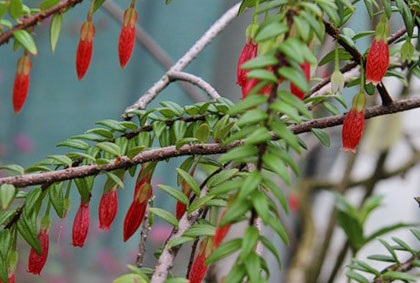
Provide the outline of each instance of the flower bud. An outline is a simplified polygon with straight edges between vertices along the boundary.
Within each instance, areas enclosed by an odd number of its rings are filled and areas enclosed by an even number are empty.
[[[237,84],[243,87],[246,83],[248,79],[247,80],[247,76],[248,70],[242,69],[242,65],[246,62],[256,57],[258,53],[258,45],[251,40],[253,39],[249,39],[244,46],[239,58],[237,65]]]
[[[118,48],[120,65],[123,69],[125,67],[131,56],[135,43],[135,32],[136,24],[138,17],[137,11],[132,6],[124,12],[123,23],[119,39]]]
[[[83,247],[87,236],[89,227],[90,219],[90,208],[89,206],[90,200],[85,203],[81,202],[78,210],[74,219],[72,234],[73,246]]]
[[[14,83],[13,94],[13,105],[15,113],[19,113],[22,107],[25,102],[28,92],[30,80],[30,73],[32,65],[29,55],[25,53],[17,62],[17,70]]]
[[[48,256],[49,244],[49,239],[48,230],[43,228],[42,227],[38,235],[38,238],[40,242],[41,246],[41,252],[39,255],[32,247],[29,255],[28,266],[28,271],[31,273],[39,275],[41,272],[46,262]],[[10,283],[10,278],[9,281]]]
[[[203,280],[206,274],[208,267],[205,263],[206,260],[212,249],[212,242],[207,238],[201,242],[199,249],[199,253],[194,260],[189,274],[189,283],[201,283]]]
[[[293,94],[301,100],[303,100],[305,96],[305,94],[302,90],[292,83],[291,83],[290,87],[291,89],[291,93]],[[310,66],[309,62],[305,62],[300,65],[300,66],[304,74],[307,81],[308,83],[310,80]]]
[[[386,72],[388,68],[389,62],[389,50],[388,43],[384,39],[380,39],[379,41],[375,38],[372,43],[367,57],[366,68],[366,83],[371,83],[374,85],[380,83]]]
[[[93,45],[93,40],[95,33],[95,28],[92,22],[89,20],[82,25],[81,30],[81,35],[80,40],[78,46],[76,57],[76,67],[77,75],[79,80],[83,79],[83,78],[86,73],[91,61]]]
[[[337,69],[336,69],[331,76],[331,92],[334,94],[338,93],[336,92],[342,93],[344,88],[344,77],[342,73]]]
[[[99,228],[103,230],[110,230],[110,227],[116,216],[118,208],[118,200],[117,189],[115,188],[116,189],[111,189],[108,193],[104,193],[101,198],[99,206]]]
[[[346,151],[351,151],[355,152],[358,145],[362,137],[363,132],[364,128],[364,111],[365,99],[364,94],[365,93],[361,92],[353,98],[353,103],[352,108],[346,115],[343,123],[342,136],[343,149]]]

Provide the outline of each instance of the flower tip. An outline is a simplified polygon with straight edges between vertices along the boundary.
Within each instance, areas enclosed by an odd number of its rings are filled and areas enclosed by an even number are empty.
[[[356,151],[356,148],[344,147],[343,148],[344,153],[345,152],[349,152],[356,153],[357,149]]]

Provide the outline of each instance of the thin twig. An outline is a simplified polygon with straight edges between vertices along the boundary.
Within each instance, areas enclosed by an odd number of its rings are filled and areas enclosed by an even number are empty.
[[[221,97],[218,93],[212,86],[212,85],[207,82],[201,78],[192,74],[184,72],[179,72],[173,71],[167,73],[168,77],[169,77],[170,81],[178,80],[183,81],[185,81],[197,86],[203,90],[213,99],[218,99]]]
[[[149,224],[149,213],[150,212],[146,211],[143,221],[142,229],[141,230],[140,234],[140,238],[137,256],[136,261],[136,266],[140,268],[142,267],[144,257],[146,248],[146,243],[148,236],[148,235],[151,230],[151,228]],[[151,198],[148,202],[148,207],[149,207],[153,206],[154,198]]]
[[[74,168],[69,168],[55,171],[27,174],[0,178],[0,184],[12,184],[16,187],[24,187],[42,184],[49,182],[58,182],[66,180],[96,175],[104,171],[112,171],[118,169],[126,169],[132,166],[143,163],[153,161],[160,161],[168,158],[189,155],[210,155],[224,153],[228,150],[243,144],[240,140],[225,146],[217,143],[205,144],[197,144],[185,145],[177,150],[175,146],[171,146],[148,150],[140,153],[131,159],[125,156],[123,156],[105,165],[90,164],[81,166]],[[395,102],[389,106],[374,106],[366,109],[365,114],[365,119],[369,119],[378,116],[400,112],[420,107],[420,97],[412,97],[414,98],[403,99]],[[296,125],[289,126],[289,129],[295,134],[299,134],[311,131],[315,127],[320,129],[332,127],[343,124],[344,115],[337,115],[328,117],[316,119]]]
[[[216,35],[220,33],[237,15],[240,4],[239,2],[231,8],[214,23],[202,36],[177,62],[177,63],[170,68],[168,72],[164,74],[160,80],[158,81],[139,98],[135,103],[127,108],[122,116],[126,119],[130,118],[129,112],[133,110],[140,109],[145,109],[148,104],[165,88],[167,87],[170,82],[168,75],[168,73],[181,71],[190,64],[207,45],[214,39]]]
[[[174,64],[173,60],[170,57],[156,41],[137,23],[136,26],[136,38],[138,43],[142,45],[149,54],[161,65],[167,70]],[[102,8],[111,16],[119,22],[122,23],[123,19],[123,12],[118,5],[117,5],[112,1],[108,0],[103,3]],[[194,87],[186,83],[181,83],[181,86],[191,99],[198,102],[203,101],[202,96],[196,91]]]
[[[14,32],[20,30],[26,29],[34,26],[53,15],[53,14],[64,13],[67,9],[73,7],[84,0],[65,0],[44,11],[28,16],[22,17],[24,18],[19,19],[20,23],[16,25],[4,32],[0,34],[0,46],[8,42],[8,40],[12,37]]]

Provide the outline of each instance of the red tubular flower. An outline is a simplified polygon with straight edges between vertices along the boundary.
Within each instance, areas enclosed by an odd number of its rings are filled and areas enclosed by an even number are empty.
[[[19,113],[26,99],[28,92],[30,80],[30,73],[32,66],[32,64],[29,56],[26,52],[17,62],[17,70],[14,83],[13,94],[13,105],[15,113]]]
[[[90,63],[92,55],[93,44],[93,40],[95,33],[95,28],[92,22],[89,20],[82,25],[81,30],[81,35],[80,40],[78,46],[76,57],[76,67],[77,75],[79,80],[83,79],[83,78],[86,73]]]
[[[143,166],[138,176],[136,183],[133,201],[128,210],[124,220],[123,235],[123,239],[125,243],[137,230],[141,224],[143,220],[147,206],[149,200],[153,193],[151,183],[150,185],[153,169],[147,168],[147,166]]]
[[[99,209],[99,224],[100,224],[99,228],[103,230],[110,230],[110,227],[116,216],[118,208],[118,200],[117,189],[115,188],[116,189],[112,189],[107,193],[102,195],[100,202]]]
[[[379,84],[387,71],[390,59],[389,58],[389,49],[388,44],[386,40],[381,38],[379,40],[375,37],[372,43],[367,57],[366,68],[366,83],[371,83],[375,85]]]
[[[305,96],[305,93],[299,88],[292,83],[291,84],[290,86],[291,90],[292,94],[293,94],[301,100],[303,100]],[[305,62],[300,65],[303,72],[308,83],[310,80],[310,66],[309,62]]]
[[[249,60],[254,58],[257,56],[258,50],[258,44],[254,43],[252,39],[249,39],[246,43],[240,55],[237,65],[237,84],[243,87],[247,81],[247,76],[248,70],[242,69],[242,64]]]
[[[203,280],[206,274],[208,267],[205,263],[206,260],[208,256],[209,252],[212,248],[211,242],[207,239],[206,239],[201,242],[199,249],[199,253],[194,260],[189,274],[189,283],[201,283]]]
[[[176,206],[176,210],[175,208],[176,214],[175,212],[177,220],[181,219],[186,210],[187,205],[179,201],[177,201]],[[182,191],[188,199],[189,198],[190,198],[191,193],[191,189],[189,185],[184,181],[181,183]]]
[[[73,227],[72,232],[73,246],[78,247],[83,247],[85,241],[88,233],[90,218],[90,210],[89,206],[90,200],[85,203],[81,202],[78,210],[74,219]]]
[[[41,272],[46,262],[48,256],[49,244],[49,239],[48,230],[46,229],[41,229],[38,235],[38,238],[40,242],[41,246],[41,253],[39,254],[32,248],[30,252],[28,264],[28,271],[31,273],[39,275]],[[10,277],[9,278],[9,282],[11,282]]]
[[[118,45],[119,59],[121,67],[124,68],[129,60],[131,56],[135,43],[135,29],[138,16],[137,12],[134,7],[129,7],[124,13],[123,21],[123,25],[121,31]]]
[[[16,276],[14,271],[13,273],[9,274],[8,277],[8,283],[16,283]]]
[[[364,125],[364,111],[365,99],[364,94],[362,91],[353,98],[353,105],[351,110],[347,114],[344,120],[342,132],[342,139],[343,147],[345,151],[351,151],[355,152],[358,145],[361,139],[363,133]]]
[[[221,243],[225,237],[229,230],[231,226],[231,224],[226,224],[228,225],[222,226],[218,225],[216,228],[214,237],[213,238],[213,247],[214,249],[218,247]],[[219,222],[220,224],[220,222],[226,213],[227,209],[225,210],[224,210],[220,217]]]

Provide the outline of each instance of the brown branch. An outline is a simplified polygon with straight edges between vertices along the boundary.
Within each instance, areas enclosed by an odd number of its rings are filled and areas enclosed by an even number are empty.
[[[56,5],[44,11],[28,16],[24,17],[19,20],[22,22],[14,26],[8,30],[0,34],[0,46],[8,42],[9,38],[13,37],[13,32],[20,30],[26,29],[36,25],[49,17],[54,14],[63,13],[68,9],[82,2],[84,0],[64,0]]]
[[[416,261],[420,260],[420,255],[413,255],[406,261],[402,263],[392,265],[380,273],[383,273],[389,271],[406,272],[418,266],[413,263]],[[375,278],[373,282],[376,283],[380,283],[389,282],[390,279],[382,275],[376,278]]]
[[[168,77],[169,77],[170,81],[178,80],[188,82],[192,84],[197,86],[203,90],[213,99],[217,99],[221,97],[217,91],[213,88],[213,86],[201,78],[192,74],[184,72],[179,72],[173,71],[167,73]]]
[[[150,212],[146,211],[143,221],[142,229],[141,230],[140,235],[140,239],[139,243],[137,256],[136,261],[136,266],[140,268],[142,267],[144,257],[146,249],[146,243],[149,233],[151,230],[151,228],[149,224],[149,213]],[[151,207],[154,200],[153,198],[148,201],[148,207]]]
[[[132,166],[143,163],[153,161],[160,161],[169,158],[187,155],[209,155],[225,153],[227,150],[241,145],[241,141],[237,141],[225,146],[216,143],[208,144],[199,144],[185,145],[178,150],[173,146],[147,150],[147,151],[140,153],[131,159],[125,156],[123,156],[109,164],[103,165],[92,164],[80,166],[75,168],[69,168],[55,171],[38,173],[26,174],[8,177],[0,178],[0,184],[12,184],[16,187],[24,187],[53,182],[58,182],[66,180],[85,177],[99,174],[103,171],[112,171],[118,169],[126,169]],[[365,119],[369,119],[373,117],[400,112],[420,107],[420,97],[399,100],[388,106],[374,106],[366,109],[365,114]],[[310,131],[314,128],[327,128],[336,126],[342,124],[345,116],[343,115],[338,115],[313,120],[296,125],[289,126],[289,129],[295,134],[299,134]]]

